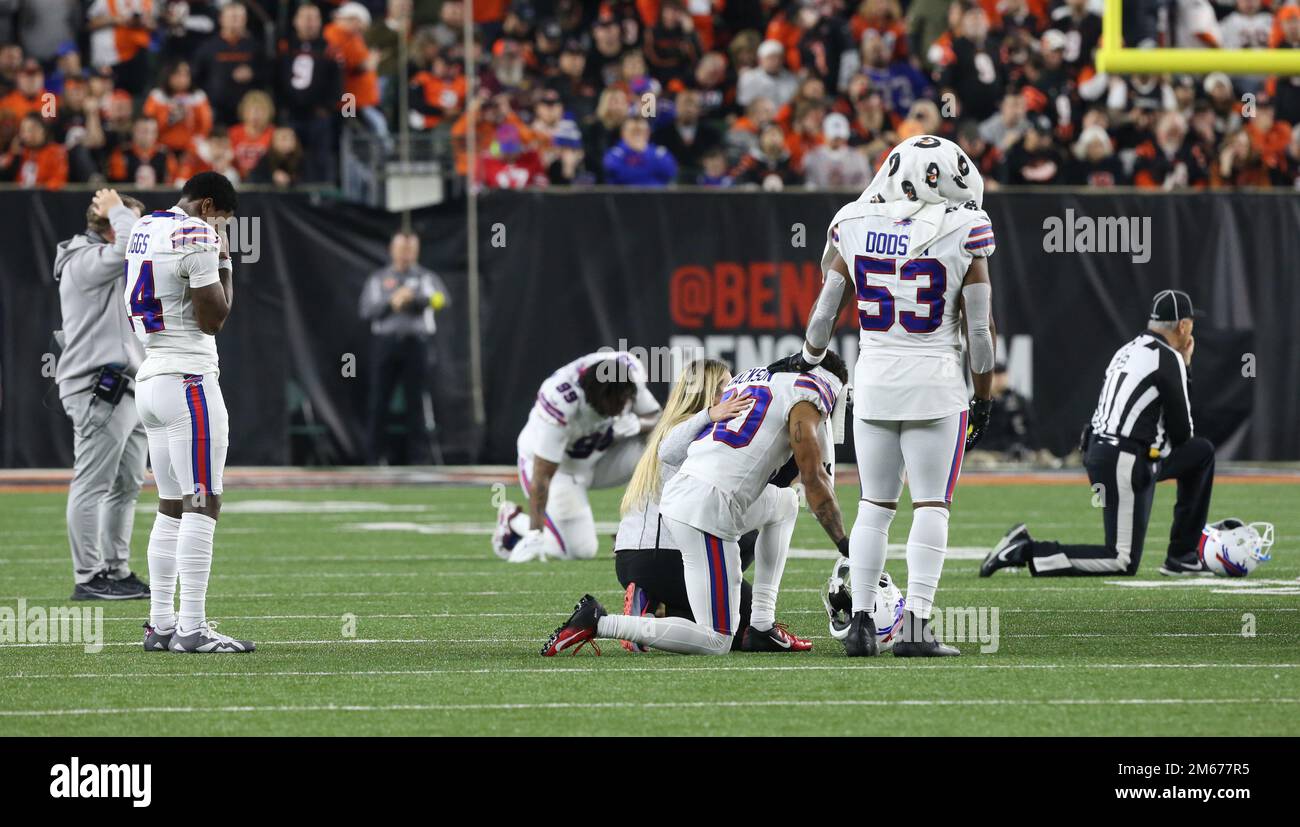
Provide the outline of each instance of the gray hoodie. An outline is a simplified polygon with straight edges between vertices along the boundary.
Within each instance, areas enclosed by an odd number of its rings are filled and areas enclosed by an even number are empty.
[[[143,347],[132,330],[125,302],[125,253],[131,230],[137,218],[134,210],[120,205],[110,211],[108,217],[116,239],[111,244],[96,232],[82,233],[58,244],[52,277],[58,282],[65,344],[56,370],[60,399],[88,389],[94,374],[105,364],[121,365],[132,378],[144,357]]]

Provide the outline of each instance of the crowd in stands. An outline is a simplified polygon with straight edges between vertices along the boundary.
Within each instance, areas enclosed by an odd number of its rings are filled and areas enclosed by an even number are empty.
[[[977,164],[989,185],[1135,186],[1150,189],[1300,187],[1300,77],[1110,76],[1096,72],[1092,58],[1102,36],[1100,0],[474,0],[470,53],[464,47],[465,0],[319,0],[0,0],[0,179],[31,188],[106,181],[137,187],[173,185],[202,170],[219,170],[237,182],[284,186],[338,183],[343,131],[358,130],[392,153],[400,131],[445,137],[454,171],[488,189],[587,185],[862,188],[890,145],[913,134],[933,133],[957,140]],[[1300,49],[1300,0],[1125,0],[1126,45],[1274,49]],[[466,79],[467,60],[475,65],[475,93]]]

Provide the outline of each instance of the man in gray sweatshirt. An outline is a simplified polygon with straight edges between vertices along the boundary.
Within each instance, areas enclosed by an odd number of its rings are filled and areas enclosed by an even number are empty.
[[[125,253],[131,229],[144,210],[143,204],[132,198],[123,198],[112,190],[99,190],[87,212],[87,231],[58,244],[53,274],[59,288],[62,319],[63,349],[55,369],[60,399],[73,424],[75,461],[66,514],[76,584],[72,600],[148,598],[149,590],[129,569],[129,556],[135,506],[144,475],[148,449],[145,431],[136,412],[133,377],[143,358],[143,347],[133,333],[124,298]]]

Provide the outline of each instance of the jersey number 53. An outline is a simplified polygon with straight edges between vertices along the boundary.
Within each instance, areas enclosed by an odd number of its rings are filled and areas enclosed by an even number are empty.
[[[854,260],[854,274],[860,326],[863,331],[880,332],[889,330],[897,321],[909,334],[931,334],[941,326],[945,307],[946,269],[940,261],[930,258],[921,258],[904,261],[900,270],[896,260],[858,255]],[[912,311],[895,312],[895,297],[888,286],[868,284],[868,275],[894,276],[897,272],[899,279],[912,281],[920,277],[928,277],[928,284],[916,288],[916,301],[928,308],[927,314],[921,315]],[[867,312],[872,304],[878,309],[874,314]]]

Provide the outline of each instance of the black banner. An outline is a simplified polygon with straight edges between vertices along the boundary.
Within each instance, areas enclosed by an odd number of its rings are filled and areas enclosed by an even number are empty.
[[[492,193],[479,202],[486,431],[474,429],[469,401],[464,204],[450,204],[414,213],[423,264],[439,272],[451,291],[451,306],[438,315],[439,366],[434,394],[446,460],[513,463],[515,440],[540,381],[559,364],[598,348],[700,348],[743,369],[796,348],[821,278],[818,265],[827,223],[847,194],[607,191]],[[1192,398],[1198,431],[1218,442],[1223,459],[1299,459],[1300,353],[1291,335],[1300,325],[1300,282],[1292,262],[1300,260],[1300,198],[1286,194],[1103,194],[1054,192],[991,193],[985,202],[998,240],[992,263],[995,315],[1013,383],[1032,400],[1045,448],[1068,452],[1094,405],[1105,365],[1116,348],[1144,326],[1151,296],[1164,286],[1185,289],[1207,315],[1197,323]],[[359,461],[365,416],[369,331],[356,312],[365,276],[383,265],[398,216],[306,194],[242,193],[243,244],[259,240],[251,254],[236,257],[235,307],[219,342],[224,392],[231,416],[230,464],[348,463]],[[56,241],[82,230],[90,192],[38,192],[0,191],[0,250],[0,467],[55,467],[71,465],[71,429],[50,386],[50,332],[59,326],[58,294],[50,273]],[[835,344],[851,356],[857,339],[846,317]],[[138,194],[150,209],[171,206],[176,196],[159,192]]]

